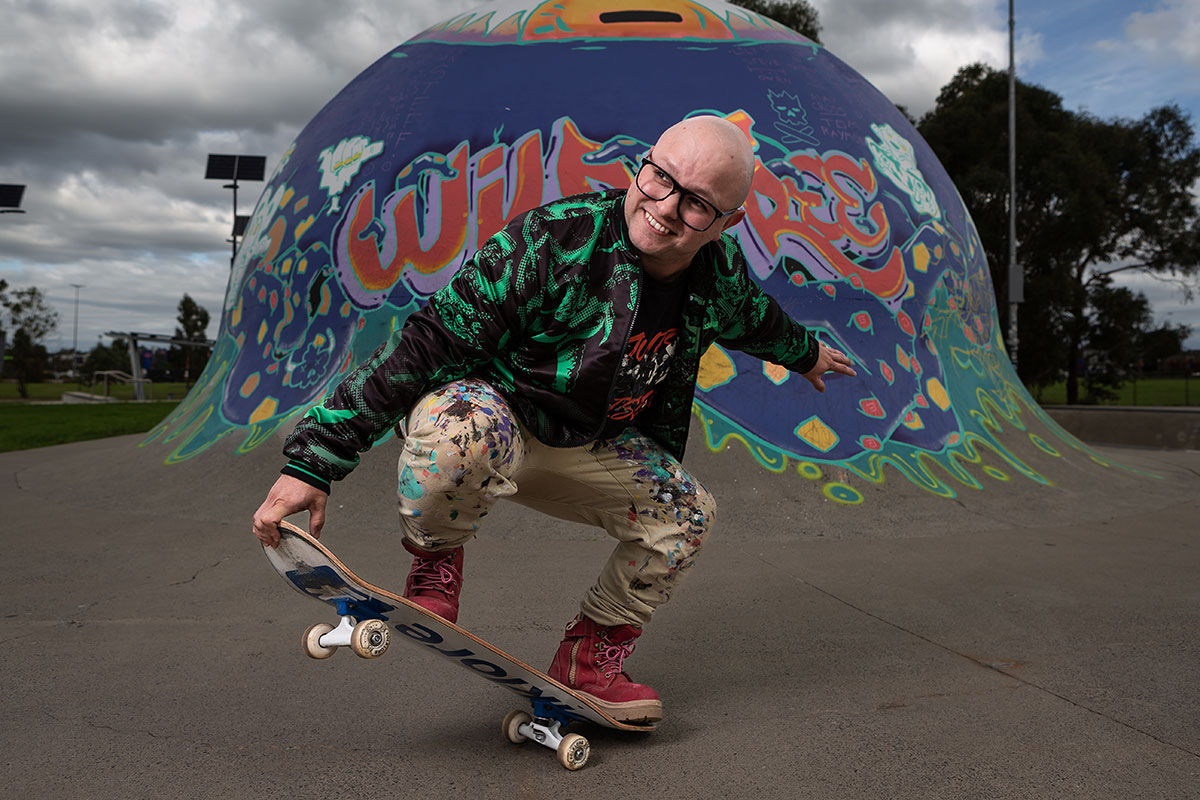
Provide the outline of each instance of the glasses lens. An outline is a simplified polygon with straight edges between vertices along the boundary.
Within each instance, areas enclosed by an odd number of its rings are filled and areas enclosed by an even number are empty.
[[[656,166],[648,161],[644,161],[637,177],[638,188],[646,195],[654,200],[663,200],[675,189],[672,179]]]

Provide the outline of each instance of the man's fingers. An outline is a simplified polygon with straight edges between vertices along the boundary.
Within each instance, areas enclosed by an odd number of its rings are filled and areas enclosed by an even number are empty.
[[[279,542],[278,521],[265,505],[253,516],[253,532],[262,544],[275,548]]]
[[[852,359],[840,350],[823,345],[824,350],[824,354],[828,356],[828,365],[823,371],[827,372],[831,371],[837,373],[849,376],[856,376],[857,374],[853,367],[853,363]]]

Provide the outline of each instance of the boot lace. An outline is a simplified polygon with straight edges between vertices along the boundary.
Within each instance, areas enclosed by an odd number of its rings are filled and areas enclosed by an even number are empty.
[[[423,559],[418,559],[409,577],[409,584],[413,592],[431,590],[451,595],[455,595],[462,578],[461,572],[450,564],[450,559]]]
[[[602,671],[606,678],[610,678],[623,671],[623,661],[635,650],[635,645],[632,641],[622,644],[612,642],[606,638],[602,638],[602,643],[597,643],[598,650],[594,664]]]

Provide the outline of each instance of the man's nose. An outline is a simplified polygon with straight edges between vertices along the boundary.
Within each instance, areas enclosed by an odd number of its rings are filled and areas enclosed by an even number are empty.
[[[679,208],[682,195],[676,190],[663,199],[656,202],[658,210],[665,216],[679,217]]]

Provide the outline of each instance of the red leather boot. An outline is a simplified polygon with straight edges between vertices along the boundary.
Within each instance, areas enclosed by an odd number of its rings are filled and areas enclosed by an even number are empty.
[[[462,573],[464,556],[463,546],[443,551],[426,551],[404,540],[403,545],[406,550],[414,555],[414,561],[406,582],[403,596],[452,623],[457,621],[460,595],[463,579]]]
[[[662,719],[662,703],[657,693],[650,686],[634,683],[623,669],[623,661],[634,651],[634,640],[641,635],[641,630],[628,625],[609,627],[601,626],[581,614],[570,623],[548,671],[550,677],[586,695],[617,720],[632,723],[653,723]]]

